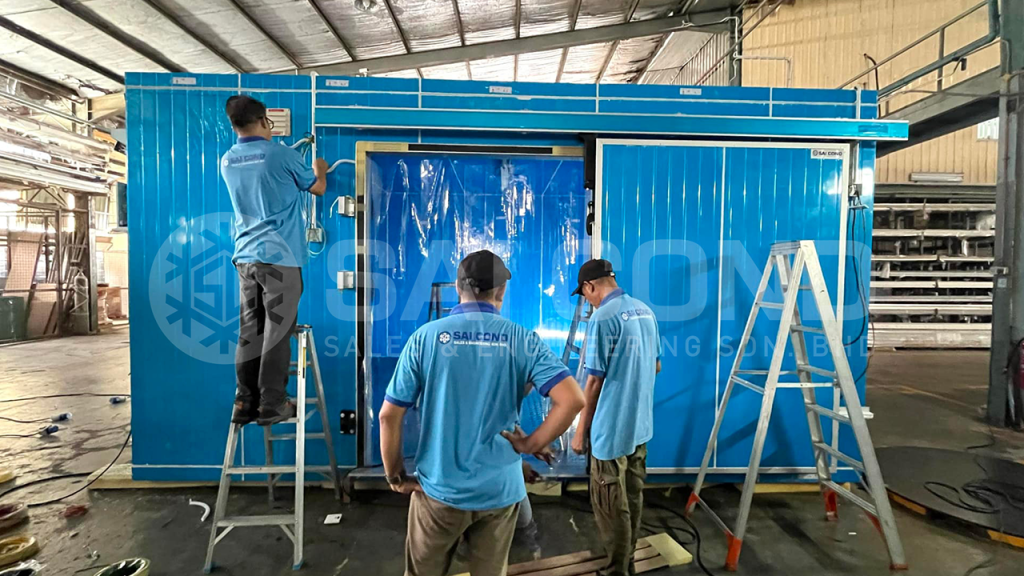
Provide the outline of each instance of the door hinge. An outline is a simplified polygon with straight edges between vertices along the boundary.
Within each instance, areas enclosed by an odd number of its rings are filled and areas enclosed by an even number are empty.
[[[356,279],[355,272],[351,271],[339,271],[337,274],[337,284],[339,290],[346,290],[355,289],[356,285]]]

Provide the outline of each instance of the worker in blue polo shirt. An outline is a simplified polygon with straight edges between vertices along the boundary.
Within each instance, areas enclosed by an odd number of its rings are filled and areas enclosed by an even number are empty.
[[[568,428],[583,406],[583,395],[575,379],[537,334],[499,316],[510,273],[499,256],[485,250],[467,255],[459,265],[456,284],[460,302],[447,317],[423,325],[412,335],[402,351],[379,416],[382,459],[388,483],[394,491],[411,495],[406,546],[406,576],[445,576],[459,542],[465,536],[470,572],[473,576],[504,576],[521,501],[526,497],[521,453],[549,458],[548,446]],[[421,427],[416,462],[417,479],[407,475],[403,467],[402,428],[406,409],[419,402]],[[534,432],[526,436],[517,425],[521,404],[531,382],[541,394],[552,401],[548,416]]]
[[[641,521],[644,482],[646,477],[646,444],[653,436],[653,393],[656,375],[661,369],[661,346],[657,322],[649,307],[625,293],[617,284],[611,264],[605,260],[590,260],[582,266],[578,275],[578,286],[572,295],[581,294],[596,309],[590,318],[584,359],[587,376],[584,394],[586,402],[570,447],[578,454],[591,453],[590,490],[592,507],[608,558],[607,566],[597,572],[601,576],[627,576],[635,573],[632,561]]]
[[[227,100],[225,110],[238,137],[237,142],[221,158],[221,174],[226,184],[234,211],[234,253],[232,261],[237,270],[240,287],[239,339],[235,357],[237,388],[232,423],[246,424],[255,420],[263,427],[294,417],[296,406],[287,398],[286,389],[291,358],[290,337],[295,330],[298,305],[303,288],[301,268],[307,261],[306,228],[301,208],[302,195],[306,192],[322,197],[326,189],[327,162],[318,158],[311,169],[299,153],[286,146],[271,141],[272,122],[268,117],[264,104],[248,96],[236,95]]]

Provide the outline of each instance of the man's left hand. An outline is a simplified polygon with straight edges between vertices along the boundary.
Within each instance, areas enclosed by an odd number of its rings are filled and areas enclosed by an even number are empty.
[[[571,449],[577,454],[586,454],[589,449],[589,434],[579,429],[577,429],[571,442]]]
[[[421,485],[416,478],[410,477],[405,477],[401,483],[397,484],[389,485],[392,491],[406,495],[410,495],[414,492],[423,492]]]

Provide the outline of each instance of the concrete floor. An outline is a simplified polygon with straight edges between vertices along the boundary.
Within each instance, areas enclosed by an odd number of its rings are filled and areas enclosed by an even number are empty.
[[[53,398],[11,403],[2,400],[43,394],[128,392],[128,332],[124,330],[98,336],[32,343],[0,348],[0,416],[29,420],[71,410],[76,416],[54,439],[3,439],[0,443],[0,466],[17,469],[20,483],[49,475],[97,470],[111,460],[125,441],[131,406],[110,404],[105,397]],[[36,535],[45,546],[37,558],[48,566],[45,574],[91,574],[102,566],[126,557],[145,556],[153,561],[152,575],[200,574],[210,525],[199,523],[201,509],[187,505],[190,498],[213,504],[216,494],[213,488],[196,489],[83,492],[59,504],[32,509],[32,521],[18,530]],[[962,449],[989,441],[989,430],[977,417],[984,400],[988,356],[982,352],[877,352],[870,363],[868,402],[877,416],[870,424],[877,445],[922,445]],[[887,574],[885,547],[865,516],[846,506],[838,523],[824,523],[817,494],[759,495],[755,500],[739,571],[750,574]],[[404,498],[388,493],[359,493],[356,504],[337,504],[329,491],[310,490],[307,495],[306,568],[300,573],[315,576],[401,574],[406,508]],[[1018,575],[1024,562],[1024,551],[977,538],[953,522],[935,523],[897,508],[897,518],[911,568],[908,574],[961,575],[982,564],[973,574]],[[290,543],[276,527],[234,531],[218,548],[219,574],[256,576],[290,574]],[[578,551],[598,544],[584,493],[534,499],[546,556]],[[670,531],[693,552],[681,521],[662,506],[681,511],[687,490],[649,489],[644,527],[652,531]],[[712,572],[720,573],[725,551],[724,539],[702,513],[694,516],[703,538],[702,554]],[[36,502],[69,493],[83,486],[79,479],[37,485],[3,499]],[[267,512],[264,490],[240,489],[232,492],[230,508],[251,513]],[[996,431],[994,447],[985,451],[1018,459],[1024,458],[1024,434]],[[729,485],[707,490],[708,499],[734,510],[739,492]],[[83,518],[65,520],[59,516],[66,503],[88,503],[92,507]],[[0,421],[0,434],[32,432],[35,426]],[[323,516],[333,512],[345,513],[341,526],[322,526]],[[700,574],[694,564],[656,574]],[[513,547],[512,562],[525,560],[525,549]],[[130,446],[121,460],[130,459]]]

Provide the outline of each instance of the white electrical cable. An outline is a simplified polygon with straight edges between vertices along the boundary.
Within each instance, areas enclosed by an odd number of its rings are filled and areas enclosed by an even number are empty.
[[[343,159],[339,159],[335,163],[331,165],[327,171],[329,173],[333,172],[339,165],[344,164],[355,164],[355,160]]]
[[[297,141],[293,144],[288,147],[292,149],[296,149],[300,146],[305,143],[310,142],[310,138],[306,137],[308,138],[303,138]]]

